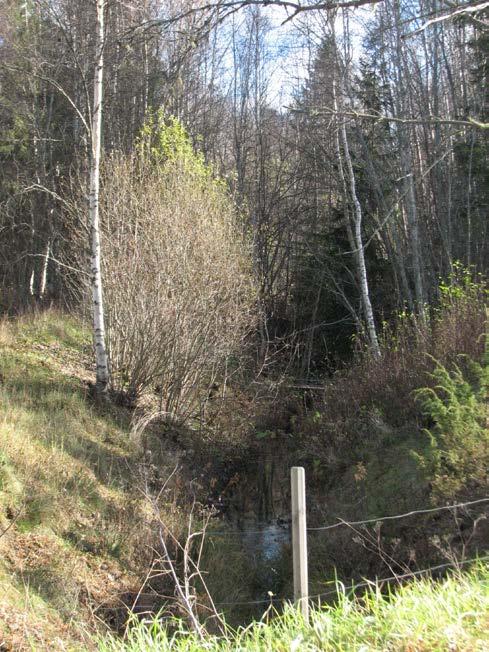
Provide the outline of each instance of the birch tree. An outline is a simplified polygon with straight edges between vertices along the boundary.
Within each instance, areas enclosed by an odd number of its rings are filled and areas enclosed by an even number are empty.
[[[91,235],[91,274],[93,321],[93,331],[96,366],[96,388],[99,395],[104,394],[107,390],[109,379],[109,368],[105,337],[104,308],[103,299],[101,269],[101,254],[99,212],[99,199],[101,140],[104,60],[104,22],[105,0],[97,0],[96,29],[96,56],[91,134],[91,152],[89,202],[89,220]]]
[[[380,350],[370,296],[364,248],[362,237],[362,229],[363,213],[357,191],[355,175],[352,162],[344,118],[340,118],[339,131],[339,139],[343,151],[342,153],[338,142],[338,163],[345,187],[345,201],[347,201],[348,195],[353,207],[352,214],[353,229],[347,224],[349,239],[353,246],[357,274],[367,335],[371,350],[376,357],[380,357]],[[347,175],[347,181],[344,177],[342,157],[344,158]],[[340,113],[337,103],[337,99],[335,96],[335,111]],[[346,188],[347,183],[349,191],[347,195]],[[350,220],[350,215],[347,215],[347,220]]]

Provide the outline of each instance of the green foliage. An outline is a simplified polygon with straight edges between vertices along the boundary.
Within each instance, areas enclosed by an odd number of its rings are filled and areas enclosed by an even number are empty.
[[[205,162],[203,154],[195,149],[190,136],[185,127],[177,117],[170,115],[166,115],[162,108],[157,111],[149,111],[137,142],[137,148],[142,160],[147,161],[148,157],[155,166],[161,166],[167,163],[179,165],[185,173],[203,181],[207,181],[213,177],[213,171]]]
[[[24,118],[18,115],[14,115],[11,127],[3,130],[0,134],[0,156],[5,157],[15,156],[18,159],[24,160],[29,151],[29,147],[30,137],[28,128]]]
[[[489,436],[487,395],[489,387],[489,367],[486,359],[482,365],[466,359],[465,370],[455,364],[451,370],[437,362],[431,377],[435,386],[418,389],[416,393],[418,399],[421,403],[424,415],[434,422],[433,426],[425,431],[429,438],[428,451],[424,459],[418,456],[418,461],[431,473],[433,492],[439,496],[450,496],[473,485],[488,486],[489,452]]]
[[[278,434],[276,431],[272,430],[260,430],[255,433],[256,439],[262,440],[265,439],[276,439]]]
[[[450,650],[485,650],[489,640],[487,625],[487,611],[489,607],[489,568],[481,562],[467,575],[454,574],[439,583],[429,579],[414,581],[384,595],[376,583],[360,598],[346,592],[341,583],[337,584],[337,600],[335,604],[313,609],[309,623],[305,623],[299,613],[290,605],[278,618],[268,611],[262,619],[236,631],[227,627],[220,636],[207,636],[202,640],[188,630],[182,621],[165,623],[173,628],[170,632],[163,621],[156,620],[151,623],[135,623],[123,641],[114,637],[99,642],[99,652],[196,652],[200,650],[223,652],[238,650],[242,652],[275,652],[292,651],[325,652],[362,650],[376,652],[392,650],[400,651],[419,650],[441,651]]]
[[[455,261],[452,266],[452,270],[447,279],[442,279],[439,285],[439,289],[441,297],[440,310],[448,308],[456,303],[469,304],[474,301],[476,301],[482,296],[489,299],[489,289],[487,285],[487,281],[481,273],[475,273],[470,267],[466,267],[459,261]]]

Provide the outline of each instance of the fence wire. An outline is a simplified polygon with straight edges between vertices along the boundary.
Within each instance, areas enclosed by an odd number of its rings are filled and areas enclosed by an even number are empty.
[[[342,519],[334,523],[316,527],[308,527],[306,532],[318,532],[330,530],[344,526],[355,526],[373,524],[381,522],[402,519],[417,515],[421,515],[467,507],[485,503],[489,503],[489,496],[481,499],[432,508],[426,508],[399,514],[354,521],[347,521]],[[289,523],[285,524],[271,522],[268,526],[257,529],[217,530],[209,530],[205,533],[207,537],[220,536],[228,537],[257,534],[261,534],[267,531],[269,527],[276,525],[282,527],[284,530],[289,529]]]
[[[450,562],[419,570],[414,570],[403,574],[387,576],[383,578],[352,584],[346,587],[339,585],[328,591],[309,596],[310,601],[318,600],[341,592],[345,594],[360,588],[371,587],[377,584],[390,583],[428,574],[440,570],[451,568],[455,569],[477,561],[489,561],[489,556],[478,557],[458,562]],[[402,519],[415,516],[450,510],[465,508],[489,502],[489,496],[476,500],[456,503],[437,507],[414,510],[399,514],[354,521],[347,521],[342,519],[335,523],[317,527],[306,528],[308,532],[318,533],[344,526],[348,527],[375,524],[381,522]],[[293,602],[292,597],[280,598],[271,596],[267,599],[243,601],[227,601],[216,603],[216,607],[251,606],[264,605],[275,606]],[[277,524],[272,523],[267,527],[250,530],[245,529],[236,531],[228,530],[208,531],[205,536],[235,536],[263,534],[270,526]],[[289,523],[285,529],[289,529]]]
[[[309,601],[318,600],[329,596],[341,594],[346,595],[360,588],[371,587],[385,583],[400,581],[414,577],[430,574],[432,572],[449,568],[456,570],[460,567],[477,562],[482,562],[489,561],[489,555],[486,556],[473,558],[456,562],[450,562],[429,567],[425,569],[415,570],[399,575],[395,575],[373,580],[365,581],[345,586],[340,583],[333,589],[313,595],[308,597]],[[248,606],[264,604],[271,606],[280,605],[293,602],[293,598],[278,598],[272,596],[267,599],[248,601],[228,601],[214,603],[216,607],[227,606]]]
[[[329,530],[342,526],[352,526],[370,524],[392,520],[403,519],[411,516],[432,513],[444,510],[451,510],[489,502],[489,497],[471,501],[433,508],[420,509],[400,514],[350,522],[342,519],[336,523],[324,526],[307,528],[307,531],[314,532]]]

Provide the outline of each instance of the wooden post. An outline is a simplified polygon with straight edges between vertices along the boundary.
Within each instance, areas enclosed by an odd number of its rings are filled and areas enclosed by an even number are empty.
[[[293,566],[294,584],[294,600],[299,607],[304,618],[307,622],[309,616],[308,583],[307,541],[306,526],[305,472],[303,467],[291,467],[292,525]]]

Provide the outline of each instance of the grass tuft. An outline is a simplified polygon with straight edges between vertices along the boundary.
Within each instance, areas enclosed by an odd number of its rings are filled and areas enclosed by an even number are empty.
[[[273,618],[269,612],[261,621],[237,630],[228,629],[222,636],[208,636],[203,642],[180,623],[172,623],[172,627],[164,626],[156,620],[150,623],[138,623],[129,630],[124,641],[111,637],[100,642],[98,652],[194,652],[201,650],[220,652],[281,652],[285,651],[316,652],[322,651],[365,652],[445,652],[449,650],[460,652],[483,652],[489,649],[489,565],[478,562],[468,573],[453,573],[442,581],[427,579],[416,580],[385,593],[376,583],[360,597],[345,594],[339,584],[336,605],[312,609],[309,625],[292,606],[287,607],[284,613]]]

